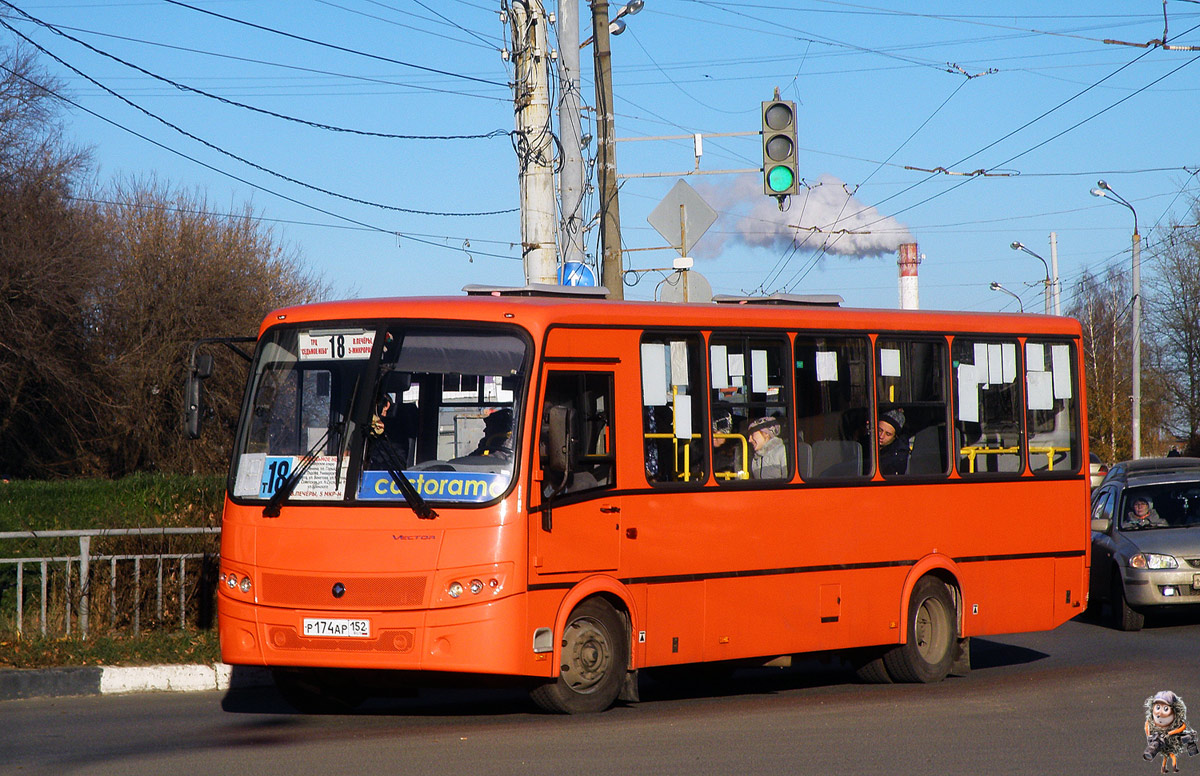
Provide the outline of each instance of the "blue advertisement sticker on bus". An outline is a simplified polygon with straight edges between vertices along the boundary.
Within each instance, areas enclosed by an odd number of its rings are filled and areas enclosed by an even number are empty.
[[[507,488],[511,477],[506,473],[427,471],[404,471],[405,475],[421,495],[428,500],[475,503],[486,502],[501,495]],[[362,476],[357,498],[361,500],[403,500],[403,494],[387,472],[365,471]]]

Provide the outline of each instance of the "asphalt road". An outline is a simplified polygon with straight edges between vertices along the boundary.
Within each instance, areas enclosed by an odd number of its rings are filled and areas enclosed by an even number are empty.
[[[599,715],[569,717],[540,714],[522,693],[511,690],[436,690],[408,699],[373,700],[354,716],[304,716],[292,712],[271,690],[0,701],[0,772],[27,774],[315,774],[768,774],[847,773],[1032,774],[1158,773],[1158,764],[1143,761],[1142,702],[1157,690],[1172,689],[1200,710],[1200,615],[1155,622],[1141,633],[1121,633],[1088,621],[1073,621],[1053,632],[975,639],[972,674],[933,685],[861,685],[838,663],[737,672],[731,681],[678,690],[643,679],[641,703],[618,707]],[[1200,773],[1200,756],[1180,760],[1180,772]]]

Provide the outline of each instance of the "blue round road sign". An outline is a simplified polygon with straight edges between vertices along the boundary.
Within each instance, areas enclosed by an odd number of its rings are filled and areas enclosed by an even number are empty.
[[[593,270],[585,264],[578,262],[566,262],[559,268],[559,284],[567,286],[596,286],[596,279]]]

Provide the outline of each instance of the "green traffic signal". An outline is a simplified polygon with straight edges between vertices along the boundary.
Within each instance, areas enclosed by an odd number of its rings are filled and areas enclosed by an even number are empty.
[[[779,193],[787,192],[792,188],[795,181],[795,175],[792,169],[783,165],[778,165],[771,168],[768,172],[767,177],[768,185],[772,192]]]
[[[776,89],[776,98],[762,103],[762,137],[764,194],[780,198],[799,192],[797,149],[797,116],[794,102],[779,99]]]

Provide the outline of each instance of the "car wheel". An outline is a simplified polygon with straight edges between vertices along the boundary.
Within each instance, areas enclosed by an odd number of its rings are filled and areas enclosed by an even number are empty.
[[[1112,578],[1112,587],[1110,598],[1114,626],[1123,631],[1138,631],[1144,626],[1144,615],[1130,607],[1125,596],[1123,582],[1118,570],[1113,569]]]

